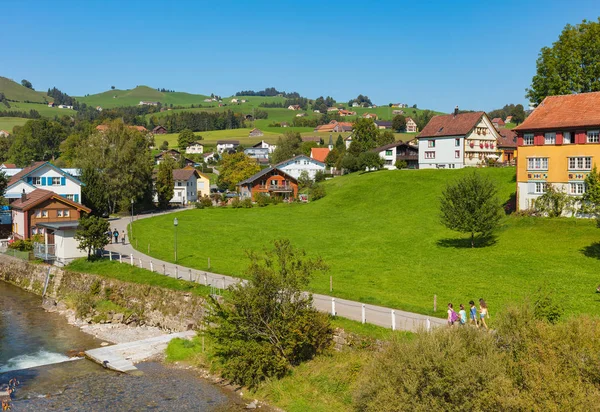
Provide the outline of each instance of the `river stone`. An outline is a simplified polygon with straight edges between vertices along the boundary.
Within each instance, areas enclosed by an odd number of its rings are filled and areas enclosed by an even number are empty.
[[[114,322],[119,323],[123,322],[124,316],[122,313],[117,313],[112,316],[113,323]]]

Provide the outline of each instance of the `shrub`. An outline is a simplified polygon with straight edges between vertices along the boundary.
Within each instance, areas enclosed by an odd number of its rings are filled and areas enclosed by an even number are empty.
[[[255,200],[256,204],[260,207],[264,207],[270,204],[271,203],[271,199],[267,194],[263,193],[257,193],[255,196]]]
[[[326,193],[325,188],[321,185],[315,185],[312,189],[310,193],[310,199],[311,201],[315,201],[325,197]]]
[[[406,169],[408,166],[407,162],[403,160],[398,160],[397,162],[396,160],[395,167],[398,169]]]
[[[319,170],[320,171],[317,171],[315,175],[315,179],[314,179],[316,183],[318,183],[324,181],[326,177],[325,173],[323,171]]]
[[[237,209],[235,208],[240,208],[242,207],[241,202],[239,199],[240,198],[235,197],[231,202],[231,204],[232,208]]]
[[[253,206],[252,200],[250,198],[246,198],[241,201],[241,206],[244,208],[252,208]]]
[[[30,238],[25,240],[16,240],[8,245],[9,248],[21,251],[32,251],[33,249],[33,242]]]
[[[572,211],[573,205],[574,203],[571,196],[561,190],[556,189],[553,184],[547,184],[546,188],[546,192],[535,200],[535,209],[542,215],[550,217],[559,217],[566,211]]]
[[[168,150],[169,143],[165,139],[165,142],[164,140],[159,148],[159,150]]]
[[[280,204],[282,201],[280,197],[276,196],[272,197],[271,198],[271,204],[276,205]]]
[[[197,207],[195,208],[201,209],[205,208],[212,207],[212,199],[207,195],[205,195],[198,199],[198,200],[195,205]]]

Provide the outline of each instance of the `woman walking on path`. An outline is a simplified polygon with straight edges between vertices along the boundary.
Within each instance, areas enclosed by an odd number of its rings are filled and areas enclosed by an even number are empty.
[[[467,323],[467,317],[464,305],[462,304],[460,304],[459,316],[459,323],[461,326],[465,326]]]
[[[480,320],[482,324],[485,328],[487,331],[488,327],[485,321],[485,318],[489,318],[489,313],[486,302],[481,298],[479,299],[480,311]]]
[[[476,326],[477,327],[479,327],[477,320],[477,309],[473,300],[472,300],[469,302],[470,306],[470,324],[472,324]]]
[[[126,237],[125,232],[123,229],[122,234],[122,245],[125,245],[125,235]]]
[[[118,239],[119,233],[116,228],[115,228],[113,232],[113,235],[115,239],[115,244],[118,244]]]
[[[456,312],[454,311],[452,302],[451,304],[450,302],[448,305],[448,311],[447,309],[448,316],[447,320],[449,326],[453,326],[456,321],[458,320],[458,316]]]

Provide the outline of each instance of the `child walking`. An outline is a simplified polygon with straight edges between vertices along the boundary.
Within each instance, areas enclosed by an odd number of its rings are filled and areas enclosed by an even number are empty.
[[[459,317],[459,323],[461,326],[465,326],[467,322],[467,316],[464,305],[462,304],[460,304]]]
[[[452,302],[451,304],[450,302],[448,305],[448,311],[447,309],[448,316],[447,320],[449,326],[453,326],[456,321],[458,320],[458,316],[456,312],[454,311]]]
[[[489,313],[486,302],[481,298],[479,299],[480,311],[480,320],[482,324],[485,328],[487,331],[488,327],[485,321],[485,318],[489,318]]]
[[[469,302],[470,306],[470,320],[469,322],[477,327],[479,327],[477,320],[477,309],[473,300],[472,300]]]

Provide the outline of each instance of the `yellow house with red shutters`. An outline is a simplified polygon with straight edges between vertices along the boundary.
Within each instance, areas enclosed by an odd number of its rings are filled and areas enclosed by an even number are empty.
[[[600,164],[600,92],[546,97],[543,101],[524,122],[513,130],[517,132],[518,157],[517,162],[517,210],[530,209],[537,198],[546,192],[547,185],[551,184],[557,189],[573,196],[581,196],[585,191],[584,180],[593,167]]]

